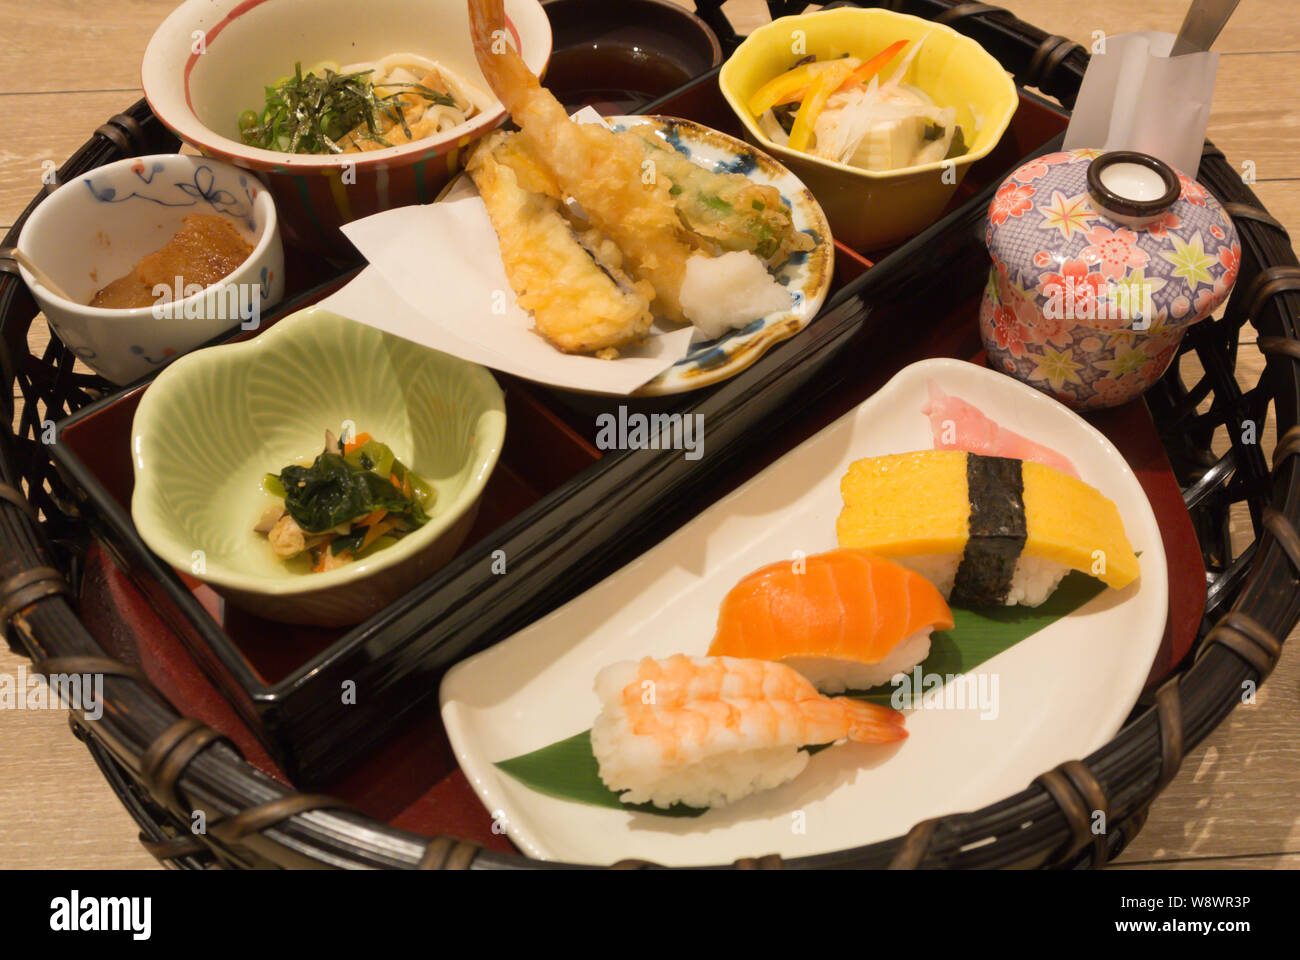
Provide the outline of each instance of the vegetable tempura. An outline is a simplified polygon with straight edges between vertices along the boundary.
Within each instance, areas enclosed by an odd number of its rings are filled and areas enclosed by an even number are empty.
[[[748,251],[755,254],[770,268],[779,267],[793,252],[811,250],[815,244],[813,238],[797,230],[779,191],[771,185],[757,183],[743,174],[713,172],[683,156],[649,126],[639,124],[617,135],[638,141],[657,172],[672,181],[670,194],[682,223],[698,246],[715,255],[729,251]]]
[[[512,134],[496,133],[482,142],[467,165],[497,233],[504,266],[520,306],[532,312],[537,331],[560,350],[572,353],[592,353],[611,359],[619,348],[644,339],[654,319],[649,306],[655,290],[649,283],[630,279],[622,270],[622,257],[615,245],[595,230],[580,231],[564,214],[564,205],[549,192],[545,172],[521,165],[524,180],[544,189],[540,192],[522,187],[516,165],[523,162],[517,152],[510,149]]]

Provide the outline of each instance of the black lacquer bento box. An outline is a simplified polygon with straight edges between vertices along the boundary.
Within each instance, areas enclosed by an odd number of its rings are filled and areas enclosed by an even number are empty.
[[[11,643],[48,671],[103,671],[111,708],[95,722],[73,713],[72,724],[140,825],[146,846],[168,865],[509,867],[555,865],[520,857],[459,771],[438,719],[437,686],[448,667],[520,630],[629,563],[773,461],[870,396],[906,364],[933,356],[983,361],[975,317],[989,270],[982,230],[996,185],[1026,159],[1059,148],[1070,105],[1087,62],[1084,50],[985,5],[933,0],[897,0],[881,5],[950,24],[993,53],[1017,79],[1021,107],[998,147],[974,166],[942,220],[907,242],[867,258],[838,245],[833,287],[815,321],[730,380],[689,394],[621,402],[643,412],[699,414],[706,425],[710,455],[695,461],[654,450],[601,451],[593,425],[602,403],[501,375],[510,428],[473,529],[453,561],[387,609],[354,628],[288,627],[225,606],[205,585],[167,566],[145,546],[131,520],[130,426],[149,379],[119,390],[72,368],[72,357],[55,338],[42,356],[30,353],[25,335],[37,309],[13,270],[0,278],[5,373],[25,407],[3,446],[0,594]],[[1300,348],[1294,338],[1300,274],[1284,233],[1209,143],[1198,177],[1225,205],[1243,237],[1240,281],[1223,317],[1195,326],[1181,349],[1197,353],[1205,375],[1185,384],[1177,363],[1146,398],[1089,418],[1128,461],[1159,522],[1169,581],[1168,625],[1143,696],[1116,738],[1094,754],[1063,764],[993,807],[924,821],[898,839],[785,862],[761,849],[735,866],[1055,866],[1106,863],[1139,831],[1151,801],[1176,772],[1181,758],[1232,709],[1243,679],[1265,677],[1300,612],[1297,470]],[[163,152],[176,146],[143,101],[109,120],[60,171],[60,181],[122,156]],[[718,89],[716,67],[640,109],[740,133]],[[290,298],[264,321],[273,322],[326,296],[356,274],[289,252]],[[1227,454],[1210,453],[1215,429],[1251,416],[1262,424],[1272,411],[1279,439],[1273,468],[1231,428]],[[1233,378],[1238,332],[1250,319],[1269,363],[1261,383],[1244,393]],[[1228,509],[1245,501],[1257,536],[1245,550],[1232,550]],[[739,43],[715,2],[697,6],[729,50]],[[207,836],[191,837],[185,812],[200,804],[212,812]],[[1109,832],[1090,833],[1087,811],[1107,810]],[[57,442],[40,442],[47,419],[57,420]],[[510,557],[510,576],[494,573],[492,559]],[[355,684],[354,700],[338,696],[343,681]],[[38,197],[5,241],[13,243]]]

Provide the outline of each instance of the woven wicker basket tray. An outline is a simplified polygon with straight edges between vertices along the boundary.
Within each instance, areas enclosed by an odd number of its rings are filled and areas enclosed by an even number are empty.
[[[403,748],[404,727],[371,719],[334,741],[321,740],[328,723],[294,725],[295,710],[268,703],[239,679],[216,635],[205,635],[199,613],[182,608],[189,585],[137,554],[110,463],[75,441],[77,424],[128,417],[129,396],[74,368],[72,355],[55,339],[40,357],[27,350],[27,331],[37,310],[10,263],[0,260],[0,370],[24,401],[21,418],[0,440],[0,606],[11,645],[32,657],[41,672],[103,672],[109,709],[96,722],[72,713],[72,724],[142,829],[145,846],[172,866],[563,867],[522,859],[471,822],[437,822],[444,835],[429,839],[417,817],[393,825],[335,796],[297,793],[266,771],[280,769],[300,783],[346,783],[321,744],[355,743],[349,764],[393,762]],[[1204,614],[1194,586],[1175,604],[1170,636],[1152,677],[1169,677],[1146,696],[1117,737],[1097,752],[1043,773],[1021,793],[983,809],[920,823],[903,838],[792,862],[769,856],[736,862],[735,868],[878,866],[974,867],[1100,865],[1117,854],[1140,829],[1150,803],[1176,773],[1182,757],[1238,704],[1243,683],[1263,681],[1300,613],[1300,462],[1300,346],[1293,323],[1300,310],[1300,272],[1286,234],[1209,142],[1197,177],[1226,205],[1243,237],[1241,277],[1222,318],[1195,326],[1182,347],[1196,353],[1206,374],[1184,384],[1177,365],[1147,397],[1149,450],[1124,449],[1126,456],[1167,456],[1164,505],[1153,495],[1171,557],[1192,563],[1170,579],[1175,585],[1205,579]],[[701,470],[621,453],[585,470],[580,436],[573,442],[569,476],[524,478],[542,498],[498,526],[496,534],[540,552],[539,563],[563,556],[566,535],[596,543],[563,589],[541,589],[538,575],[499,595],[476,596],[469,573],[453,562],[408,609],[398,610],[362,641],[428,651],[411,677],[422,678],[541,614],[651,544],[871,385],[844,358],[880,318],[901,307],[935,261],[966,265],[967,280],[979,285],[979,222],[1002,169],[1052,143],[1022,125],[994,162],[981,191],[902,252],[925,249],[926,257],[889,256],[873,266],[847,258],[837,288],[816,323],[736,378],[688,402],[707,417],[713,453]],[[942,0],[895,0],[881,5],[948,23],[982,43],[1019,81],[1068,105],[1077,91],[1087,57],[1077,44],[1045,34],[990,5]],[[110,119],[59,171],[59,183],[122,156],[174,150],[175,143],[141,102]],[[1243,392],[1233,376],[1239,330],[1249,319],[1269,364],[1259,384]],[[728,123],[698,82],[646,110],[679,113],[720,127]],[[573,431],[562,404],[544,393],[516,398],[537,430]],[[1247,418],[1262,426],[1272,415],[1279,438],[1273,464],[1236,427]],[[184,666],[224,695],[217,710],[185,696],[200,688],[161,681]],[[826,392],[809,417],[775,416],[813,376]],[[1248,507],[1256,536],[1246,549],[1233,553],[1227,514],[1239,502]],[[701,0],[698,9],[728,47],[737,43],[715,0]],[[46,420],[58,421],[69,441],[56,459],[40,437]],[[300,291],[328,278],[302,263],[289,267]],[[195,809],[206,810],[209,833],[195,838],[187,827]],[[449,595],[468,599],[430,621],[431,603]],[[1222,457],[1211,453],[1211,439],[1226,424],[1232,446]],[[951,343],[930,353],[969,354],[954,324]],[[782,426],[779,444],[765,443],[752,425]],[[637,511],[591,511],[590,503],[640,503]],[[1105,811],[1109,831],[1095,836],[1089,828],[1094,810]],[[162,625],[144,632],[175,643],[145,642],[139,626],[150,616]],[[1170,547],[1170,533],[1186,545],[1199,540],[1201,555]],[[954,312],[970,292],[958,283],[950,293]],[[4,240],[12,245],[39,195]],[[178,715],[176,707],[208,715],[210,722]]]

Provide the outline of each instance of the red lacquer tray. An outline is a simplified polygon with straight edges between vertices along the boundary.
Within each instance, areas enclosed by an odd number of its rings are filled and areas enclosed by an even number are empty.
[[[375,818],[422,834],[451,834],[503,852],[512,848],[505,835],[493,832],[491,812],[484,810],[453,758],[434,703],[411,716],[402,729],[346,775],[322,785],[323,790],[347,800]],[[231,738],[254,765],[288,782],[262,744],[218,690],[138,586],[98,542],[88,555],[81,600],[83,621],[111,654],[142,667],[156,686],[181,709]],[[1124,454],[1149,497],[1162,532],[1169,573],[1170,611],[1164,639],[1148,681],[1152,687],[1186,654],[1196,634],[1205,599],[1205,573],[1194,531],[1145,403],[1140,400],[1089,418]],[[896,368],[927,356],[951,356],[982,362],[974,320],[977,301],[962,303],[939,323],[939,336],[920,342],[914,337],[898,337],[891,347],[894,363],[866,377],[852,393],[821,404],[815,415],[763,451],[715,490],[718,497],[882,386]],[[67,430],[64,442],[89,444],[83,449],[126,450],[125,436],[138,393],[81,422],[83,431]],[[323,639],[296,630],[258,642],[246,635],[241,647],[260,668],[272,673],[297,660]],[[585,440],[555,422],[535,398],[512,394],[511,415],[540,417],[534,429],[567,436],[572,459],[599,455]],[[499,511],[536,494],[536,488],[516,472],[507,453],[505,477],[494,480]],[[100,466],[117,497],[129,495],[129,462],[125,456],[97,461],[92,453],[87,463]]]
[[[120,538],[106,527],[87,555],[81,593],[82,619],[110,655],[140,666],[181,711],[228,736],[254,765],[287,782],[292,768],[274,757],[295,756],[261,720],[255,692],[232,676],[150,573],[120,548]],[[431,694],[374,744],[358,750],[355,762],[311,776],[311,788],[340,796],[373,817],[417,833],[454,835],[500,851],[511,849],[455,765]],[[922,315],[893,313],[886,301],[870,324],[869,354],[836,361],[856,368],[833,395],[813,397],[793,426],[779,432],[707,483],[694,506],[710,503],[874,392],[902,366],[925,357],[944,356],[983,361],[976,326],[977,292]],[[594,419],[584,402],[507,377],[499,377],[507,394],[509,428],[500,466],[489,484],[477,524],[465,543],[474,545],[602,458],[594,442]],[[1152,684],[1164,677],[1191,647],[1205,602],[1205,574],[1200,550],[1178,486],[1144,401],[1089,418],[1127,458],[1147,493],[1161,527],[1169,569],[1170,607],[1167,631],[1149,680]],[[79,465],[81,485],[96,488],[96,522],[128,524],[132,480],[128,445],[131,419],[145,386],[128,390],[72,419],[60,429],[58,459]],[[210,589],[183,575],[184,584],[230,642],[243,670],[268,687],[326,656],[343,631],[287,627],[225,609]],[[1025,96],[1014,123],[996,150],[973,168],[953,204],[955,209],[1064,129],[1066,117],[1041,101]],[[735,122],[714,89],[701,85],[684,92],[668,111],[734,133]],[[871,261],[837,244],[834,294],[873,266]],[[311,264],[289,264],[290,282],[301,291],[319,277]],[[437,674],[419,676],[429,695],[437,688]],[[312,291],[317,300],[333,288],[328,285]]]

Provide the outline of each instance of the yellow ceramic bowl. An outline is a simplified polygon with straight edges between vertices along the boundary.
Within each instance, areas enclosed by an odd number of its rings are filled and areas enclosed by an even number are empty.
[[[721,91],[745,127],[747,137],[787,165],[808,186],[825,211],[836,239],[856,249],[869,250],[893,244],[916,234],[939,218],[971,164],[991,151],[1007,128],[1020,101],[1014,82],[998,61],[976,42],[943,25],[887,10],[846,7],[777,19],[751,33],[722,68],[719,78]],[[885,172],[872,172],[780,147],[762,134],[745,104],[761,85],[786,70],[807,53],[820,59],[848,54],[865,60],[900,38],[916,41],[924,37],[925,44],[910,66],[906,80],[925,91],[941,107],[954,106],[969,149],[962,157]],[[897,67],[905,51],[882,72],[887,79]]]

